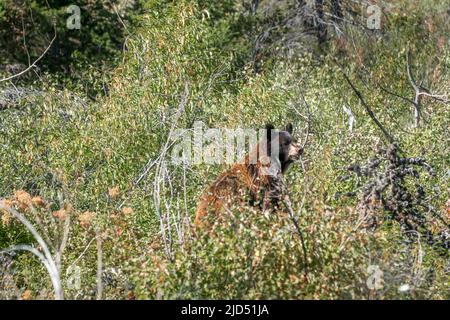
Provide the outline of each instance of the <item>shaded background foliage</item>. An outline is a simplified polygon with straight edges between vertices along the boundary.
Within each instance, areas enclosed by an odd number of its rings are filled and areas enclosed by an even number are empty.
[[[56,38],[50,49],[40,62],[38,68],[22,77],[29,81],[38,79],[38,76],[48,72],[60,75],[60,82],[71,80],[82,83],[86,86],[92,83],[96,76],[110,70],[116,65],[122,52],[127,31],[125,26],[137,23],[137,18],[142,9],[142,2],[131,0],[96,1],[74,1],[7,0],[0,3],[0,16],[1,68],[5,71],[21,71],[42,54],[49,45],[51,40],[56,34]],[[81,18],[81,29],[68,29],[66,22],[72,14],[66,10],[71,5],[76,5],[80,8]],[[90,89],[89,93],[94,94],[94,90]],[[93,75],[93,68],[98,71]],[[85,71],[89,68],[89,74]]]

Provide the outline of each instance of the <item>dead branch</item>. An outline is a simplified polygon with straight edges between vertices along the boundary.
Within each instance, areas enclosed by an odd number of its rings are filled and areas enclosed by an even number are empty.
[[[14,209],[0,204],[0,210],[8,211],[11,215],[20,221],[30,232],[38,243],[43,252],[43,253],[35,248],[28,245],[17,245],[0,251],[0,254],[3,253],[23,250],[31,252],[39,258],[46,268],[50,276],[53,286],[55,295],[55,299],[59,300],[63,300],[63,291],[60,277],[60,273],[54,260],[51,254],[47,244],[35,228],[27,218],[23,215]]]
[[[377,118],[371,108],[366,102],[362,94],[361,93],[355,86],[351,81],[346,73],[343,68],[337,61],[333,60],[338,66],[342,73],[345,79],[359,99],[364,107],[366,111],[377,126],[383,133],[385,137],[391,144],[395,142],[395,140],[383,126]]]
[[[406,68],[408,79],[411,85],[414,90],[415,95],[414,100],[406,99],[413,104],[414,108],[414,125],[416,128],[419,127],[421,118],[421,97],[424,96],[429,97],[439,102],[446,104],[450,102],[444,95],[439,95],[431,93],[429,90],[417,84],[412,71],[412,57],[410,47],[407,51],[406,64]]]
[[[96,232],[97,248],[97,292],[96,297],[97,301],[102,299],[103,289],[102,275],[103,269],[103,260],[102,245],[102,241],[101,234],[97,228]]]
[[[173,137],[178,121],[185,109],[189,98],[189,85],[186,81],[183,93],[177,110],[172,121],[172,125],[169,131],[167,140],[161,151],[155,166],[155,177],[153,187],[153,196],[155,208],[158,214],[160,225],[160,230],[164,245],[165,250],[167,257],[171,260],[173,259],[172,252],[172,237],[171,235],[172,231],[170,224],[169,204],[165,202],[166,209],[166,213],[164,214],[161,208],[161,189],[165,188],[164,182],[168,176],[168,172],[165,158],[170,149],[170,147],[174,142]]]
[[[304,264],[304,269],[305,277],[309,276],[308,275],[308,267],[307,252],[303,234],[299,225],[293,209],[292,204],[289,193],[284,183],[283,182],[285,196],[284,194],[283,202],[287,210],[288,210],[289,216],[294,225],[297,232],[299,236],[302,248]]]
[[[56,30],[53,38],[48,46],[40,56],[31,64],[25,69],[22,71],[18,73],[8,77],[1,79],[0,78],[0,82],[3,82],[11,80],[20,76],[24,74],[36,66],[36,65],[45,55],[51,47],[56,38]]]

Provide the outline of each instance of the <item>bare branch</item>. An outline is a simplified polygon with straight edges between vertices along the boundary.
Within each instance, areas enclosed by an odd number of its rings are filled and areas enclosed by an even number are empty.
[[[172,120],[172,124],[169,131],[167,140],[162,149],[155,165],[155,177],[153,187],[153,196],[155,208],[157,212],[160,224],[160,231],[163,239],[164,247],[167,257],[171,260],[173,259],[171,245],[172,247],[172,242],[169,210],[169,206],[166,202],[166,211],[165,215],[161,209],[161,188],[164,188],[165,177],[168,176],[165,160],[167,153],[174,142],[173,136],[179,119],[183,113],[187,104],[189,97],[189,85],[186,81],[184,88],[184,91],[181,97],[178,108]]]
[[[416,92],[420,92],[420,88],[417,84],[412,73],[411,67],[412,61],[411,53],[409,48],[408,47],[407,54],[407,72],[408,78],[411,84]]]
[[[412,58],[410,48],[408,48],[407,52],[407,56],[406,60],[407,60],[406,66],[408,79],[415,92],[415,97],[413,101],[408,99],[414,106],[414,115],[415,125],[416,129],[420,124],[421,112],[421,97],[424,96],[429,97],[441,103],[448,104],[450,100],[443,95],[439,95],[431,93],[428,89],[425,88],[420,85],[418,85],[413,75],[412,68]]]
[[[286,186],[285,185],[283,180],[282,186],[283,185],[285,190],[284,191],[285,195],[283,201],[284,204],[294,225],[299,236],[302,248],[304,264],[304,271],[306,278],[308,275],[308,267],[307,252],[303,234],[299,225],[293,209],[292,204],[289,193]]]
[[[440,95],[434,94],[427,92],[420,92],[419,95],[428,97],[433,99],[444,104],[446,104],[450,103],[450,99],[449,99],[444,95]]]
[[[46,262],[44,263],[50,275],[54,289],[55,293],[55,299],[59,300],[63,299],[63,291],[61,283],[59,271],[46,243],[42,238],[33,225],[20,213],[14,209],[0,204],[0,210],[4,210],[9,212],[13,216],[19,220],[31,233],[42,249],[45,255],[41,255],[40,251],[38,256],[42,262],[44,258]],[[30,246],[19,245],[20,250],[26,250],[31,252],[36,255],[36,252],[29,250]]]
[[[18,251],[27,251],[32,253],[43,263],[51,277],[53,283],[54,271],[43,254],[38,250],[30,245],[21,244],[19,245],[15,245],[5,249],[1,250],[0,249],[0,254],[1,254]]]
[[[75,265],[85,254],[95,239],[96,241],[96,237],[93,237],[90,241],[86,246],[82,253],[77,257],[67,269],[68,270],[75,266]]]
[[[383,133],[386,138],[390,143],[394,143],[395,141],[394,139],[389,133],[382,125],[379,121],[370,107],[366,102],[360,91],[357,89],[351,81],[341,65],[336,61],[334,60],[336,64],[337,64],[343,75],[345,79],[359,99],[363,105],[366,111],[377,126]]]
[[[59,272],[61,273],[61,259],[64,251],[67,245],[68,238],[70,230],[70,225],[71,219],[70,215],[65,219],[63,229],[63,236],[59,247],[55,255],[56,265]]]
[[[31,223],[19,212],[12,208],[7,207],[1,204],[0,205],[0,209],[7,211],[14,217],[18,219],[31,233],[38,243],[44,252],[44,254],[40,253],[37,249],[32,248],[31,246],[25,245],[21,245],[9,248],[0,252],[7,252],[17,250],[25,250],[31,252],[37,256],[42,262],[46,267],[52,281],[53,287],[55,291],[55,300],[63,300],[63,292],[60,275],[49,249],[47,245],[40,235]]]
[[[40,56],[31,64],[25,69],[22,71],[18,73],[8,77],[1,79],[0,78],[0,82],[3,82],[11,80],[20,76],[24,74],[33,68],[34,68],[37,63],[43,58],[50,48],[55,40],[57,35],[56,36],[56,31],[55,34],[53,38],[48,46]]]
[[[102,299],[103,289],[102,277],[103,265],[102,241],[101,236],[99,230],[96,230],[97,250],[97,293],[96,297],[97,301]]]
[[[378,87],[387,93],[391,95],[401,99],[409,103],[414,104],[414,101],[406,97],[402,96],[401,95],[394,92],[388,89],[381,85],[378,85]]]

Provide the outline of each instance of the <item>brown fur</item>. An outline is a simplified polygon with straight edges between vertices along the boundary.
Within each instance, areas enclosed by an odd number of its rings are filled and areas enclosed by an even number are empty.
[[[268,176],[261,175],[257,173],[262,167],[260,163],[256,164],[249,164],[247,158],[244,164],[236,164],[226,171],[219,175],[219,176],[201,197],[198,206],[194,223],[198,226],[202,225],[202,222],[209,212],[219,215],[221,214],[225,205],[230,205],[234,201],[241,201],[247,197],[254,201],[267,201],[267,199],[260,199],[261,195],[260,191],[269,188],[269,181]]]
[[[275,177],[263,174],[261,170],[269,168],[269,162],[259,156],[259,144],[250,154],[256,152],[257,163],[250,163],[251,155],[247,155],[242,163],[235,164],[229,169],[221,174],[217,178],[202,195],[198,204],[196,215],[194,222],[196,226],[202,226],[207,219],[208,214],[214,214],[214,219],[220,219],[226,208],[236,203],[240,209],[244,205],[257,205],[260,209],[264,210],[276,207],[281,197],[281,177]],[[286,153],[289,159],[286,163],[282,163],[283,167],[283,174],[291,162],[297,158],[301,153],[301,147],[296,143],[292,141]]]

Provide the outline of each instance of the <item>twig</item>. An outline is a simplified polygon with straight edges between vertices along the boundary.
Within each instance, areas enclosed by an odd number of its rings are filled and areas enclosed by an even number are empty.
[[[166,154],[167,150],[169,150],[177,141],[176,139],[170,142],[176,123],[181,115],[181,111],[183,111],[187,102],[189,94],[189,87],[187,82],[185,85],[185,90],[182,97],[179,108],[175,115],[175,119],[169,132],[169,136],[161,152],[156,159],[149,159],[143,169],[140,175],[136,178],[131,187],[128,191],[126,199],[123,200],[118,207],[120,210],[129,198],[134,190],[141,181],[147,177],[151,169],[160,164],[161,160]]]
[[[0,251],[0,253],[13,251],[20,250],[25,250],[31,252],[37,256],[41,260],[48,271],[54,288],[55,294],[55,299],[59,300],[63,300],[63,291],[60,278],[60,274],[57,267],[55,262],[50,252],[46,243],[42,238],[33,225],[20,213],[14,209],[0,204],[0,210],[8,211],[11,215],[18,219],[31,233],[42,249],[43,254],[39,251],[28,245],[22,245],[14,246],[8,249]]]
[[[394,92],[390,90],[379,84],[378,83],[378,87],[387,93],[391,95],[401,99],[405,101],[406,102],[414,104],[414,101],[406,97],[402,96],[401,95]]]
[[[96,241],[96,237],[93,237],[87,245],[83,251],[73,262],[67,269],[68,270],[69,270],[82,258],[89,248],[91,244],[92,244],[95,239]]]
[[[421,118],[421,97],[426,96],[443,103],[446,104],[450,102],[444,95],[437,95],[432,93],[427,89],[417,84],[417,83],[413,75],[412,69],[411,64],[412,66],[412,57],[410,49],[408,47],[406,60],[407,60],[406,66],[408,79],[415,92],[415,96],[414,100],[407,100],[414,105],[414,123],[416,128],[419,127]]]
[[[96,299],[101,301],[103,292],[102,274],[103,266],[103,262],[102,257],[103,259],[102,248],[102,241],[100,232],[96,229],[97,250],[97,292]]]
[[[125,31],[130,35],[131,35],[127,27],[119,13],[115,5],[113,3],[112,5],[113,9],[115,12],[118,18],[118,19],[124,28]]]
[[[22,14],[21,18],[22,26],[23,38],[23,42],[26,53],[27,54],[28,62],[29,66],[31,64],[31,60],[28,48],[26,42],[26,33],[24,21],[23,16]]]
[[[58,271],[61,272],[61,258],[66,247],[70,230],[70,226],[71,218],[69,214],[68,216],[64,222],[63,232],[63,236],[59,247],[56,253],[56,263]]]
[[[0,250],[0,254],[1,254],[18,251],[26,251],[30,252],[40,259],[39,260],[43,263],[51,277],[53,283],[53,278],[55,275],[54,271],[52,267],[44,255],[38,250],[30,245],[21,244],[19,245],[14,245],[6,249]]]
[[[302,248],[304,263],[304,271],[306,278],[308,275],[308,264],[306,246],[305,247],[304,237],[297,220],[293,209],[292,206],[292,202],[291,202],[289,193],[285,185],[285,195],[283,200],[285,200],[283,202],[289,213],[290,218],[292,221],[294,225],[299,236]]]
[[[163,239],[164,247],[167,257],[172,261],[171,240],[170,218],[168,210],[166,215],[163,215],[161,208],[161,196],[160,192],[161,188],[161,180],[164,184],[164,179],[167,175],[166,165],[164,160],[170,147],[174,142],[171,143],[172,138],[178,121],[185,109],[189,98],[189,85],[186,81],[184,89],[178,108],[175,114],[169,131],[167,140],[162,149],[156,163],[155,176],[153,188],[153,196],[155,208],[159,218],[161,235]],[[168,229],[169,235],[169,240],[166,236],[166,229]]]
[[[382,125],[379,121],[370,107],[366,102],[362,94],[361,93],[354,85],[351,81],[346,73],[343,68],[337,61],[333,60],[337,65],[341,71],[345,79],[359,99],[364,107],[366,111],[377,126],[383,133],[386,138],[391,144],[396,142],[395,141],[395,140]]]
[[[414,111],[415,127],[419,126],[421,110],[419,109],[421,108],[420,103],[420,94],[421,90],[419,86],[417,85],[411,70],[411,59],[412,61],[410,49],[408,47],[407,54],[407,66],[406,64],[407,74],[408,78],[415,92],[415,97],[413,103],[414,107]]]
[[[25,69],[22,71],[18,73],[8,77],[1,79],[0,78],[0,82],[3,82],[11,80],[20,76],[32,69],[44,56],[48,51],[52,45],[57,36],[55,31],[55,34],[53,38],[48,46],[40,56],[31,64]]]

